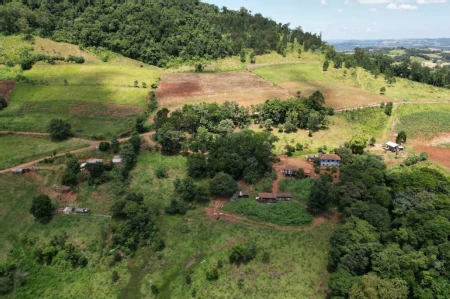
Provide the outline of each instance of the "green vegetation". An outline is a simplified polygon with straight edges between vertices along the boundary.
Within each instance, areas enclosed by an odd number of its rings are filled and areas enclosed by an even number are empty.
[[[256,202],[254,198],[249,198],[247,199],[240,199],[237,201],[224,206],[224,210],[230,212],[246,216],[250,219],[259,221],[275,223],[281,225],[304,226],[310,224],[314,218],[305,209],[303,206],[295,202],[279,202],[275,204],[264,204]]]
[[[349,110],[337,113],[336,112],[336,116],[345,120],[354,130],[367,134],[367,135],[378,136],[382,133],[386,126],[387,120],[388,122],[388,117],[383,110],[377,107],[368,107],[368,108]]]
[[[301,63],[299,64],[286,64],[256,68],[253,72],[265,79],[271,82],[276,83],[292,82],[323,81],[327,81],[327,79],[322,72],[318,63]]]
[[[421,137],[430,139],[439,135],[440,132],[448,132],[450,129],[450,111],[441,111],[435,110],[433,111],[428,111],[414,112],[410,114],[400,116],[400,122],[395,126],[396,131],[404,131],[409,138],[414,138]],[[403,113],[400,110],[399,113]]]
[[[299,180],[293,179],[283,179],[278,182],[278,188],[280,192],[287,192],[292,193],[294,200],[297,201],[304,203],[307,201],[313,180],[309,179],[303,179]]]
[[[301,27],[290,29],[288,24],[282,25],[259,14],[253,15],[245,7],[238,11],[224,9],[219,11],[216,6],[192,0],[167,5],[158,1],[146,1],[139,5],[131,3],[114,3],[114,10],[105,10],[101,4],[94,3],[74,5],[70,3],[59,4],[53,9],[48,9],[46,5],[27,6],[16,3],[9,3],[1,6],[0,15],[5,21],[2,30],[4,34],[15,34],[21,32],[29,36],[34,33],[52,37],[52,39],[64,41],[89,47],[103,47],[131,58],[155,65],[162,66],[189,61],[197,62],[205,58],[218,58],[235,55],[248,48],[252,48],[256,54],[262,54],[272,50],[280,54],[285,53],[289,43],[296,41],[304,46],[305,51],[319,49],[322,45],[321,36],[302,31]],[[147,30],[140,30],[129,34],[136,24],[147,27]],[[95,35],[84,35],[77,32],[95,32]],[[197,26],[199,21],[205,26]],[[72,25],[78,19],[77,26]],[[168,22],[160,22],[161,18]],[[245,51],[243,59],[245,62]]]
[[[88,144],[75,140],[70,139],[66,141],[58,142],[51,141],[48,136],[37,136],[13,134],[0,134],[0,152],[2,152],[0,159],[0,169],[11,167],[51,155],[55,152],[58,153],[62,153],[88,146]]]

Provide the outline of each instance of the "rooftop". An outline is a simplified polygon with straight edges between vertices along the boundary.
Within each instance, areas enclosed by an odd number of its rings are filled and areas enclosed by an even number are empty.
[[[321,156],[321,160],[334,160],[339,161],[341,160],[340,156],[339,156],[336,154],[324,154]]]

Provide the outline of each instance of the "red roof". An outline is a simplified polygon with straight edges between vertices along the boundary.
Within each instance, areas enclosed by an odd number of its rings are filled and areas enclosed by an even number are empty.
[[[342,159],[336,154],[324,154],[319,158],[322,160],[334,160],[339,161]]]
[[[275,193],[259,193],[258,197],[260,198],[271,199],[276,199],[277,197]]]

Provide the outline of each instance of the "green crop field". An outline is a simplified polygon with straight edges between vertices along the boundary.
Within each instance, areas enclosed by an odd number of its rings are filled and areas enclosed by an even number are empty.
[[[415,56],[410,56],[411,61],[414,62],[418,62],[420,63],[425,62],[429,61],[421,57]]]
[[[396,49],[398,50],[392,50],[391,49],[390,54],[395,55],[402,55],[406,53],[406,51],[401,49]]]
[[[147,96],[151,84],[155,83],[164,70],[117,55],[113,55],[108,62],[103,62],[94,54],[71,44],[53,42],[46,39],[37,38],[33,44],[25,42],[16,36],[0,36],[0,40],[3,51],[5,57],[16,59],[18,54],[23,47],[32,47],[36,53],[44,53],[48,55],[60,55],[66,57],[70,55],[84,56],[86,62],[82,64],[59,63],[52,65],[41,62],[35,64],[31,70],[22,72],[16,67],[4,67],[0,69],[0,79],[14,79],[19,73],[30,81],[18,82],[9,100],[9,107],[0,112],[0,129],[7,130],[30,131],[45,131],[46,124],[53,118],[62,118],[70,123],[76,136],[90,137],[94,134],[103,134],[107,136],[129,132],[132,128],[135,116],[144,111],[147,104]],[[147,87],[143,88],[142,83],[146,83]],[[135,88],[135,81],[139,83]]]
[[[384,130],[389,117],[384,113],[384,109],[377,107],[368,107],[370,108],[357,109],[340,112],[335,115],[344,120],[351,126],[353,130],[359,132],[372,136],[380,136]]]
[[[0,152],[2,153],[0,157],[0,169],[11,167],[51,155],[55,152],[58,153],[63,153],[72,150],[82,148],[88,146],[88,144],[75,140],[70,140],[59,142],[50,141],[50,137],[44,136],[19,135],[11,134],[0,134]]]
[[[327,79],[324,75],[321,69],[321,65],[317,62],[313,63],[287,64],[269,66],[256,68],[252,71],[261,77],[271,82],[276,83],[294,82],[321,81],[327,81]]]
[[[224,206],[224,210],[233,213],[243,215],[253,220],[275,223],[279,225],[289,225],[300,226],[309,224],[313,221],[313,216],[307,212],[303,206],[295,202],[281,202],[274,204],[264,204],[256,202],[254,198],[249,198],[245,199],[241,199],[233,203],[228,204]]]
[[[430,139],[437,136],[442,132],[450,132],[450,105],[446,104],[425,104],[423,105],[401,105],[396,109],[395,114],[400,118],[395,128],[395,132],[403,131],[402,130],[406,132],[408,137],[414,138],[418,137]]]
[[[280,192],[288,192],[292,193],[294,200],[306,204],[310,192],[312,180],[310,179],[300,179],[302,180],[295,179],[291,179],[287,178],[289,179],[283,179],[278,182],[278,188]]]

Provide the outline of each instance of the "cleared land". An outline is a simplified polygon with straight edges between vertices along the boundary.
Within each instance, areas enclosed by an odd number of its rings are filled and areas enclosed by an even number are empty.
[[[37,38],[34,44],[27,43],[15,36],[9,37],[0,36],[0,42],[5,51],[4,56],[15,60],[23,47],[32,47],[36,53],[45,53],[49,55],[57,55],[65,57],[69,55],[83,56],[86,60],[84,64],[59,63],[52,65],[40,62],[35,64],[31,70],[22,72],[16,67],[2,67],[0,71],[2,79],[14,79],[19,73],[28,78],[28,82],[17,82],[9,100],[9,107],[0,112],[0,129],[5,130],[30,131],[45,131],[45,127],[52,118],[61,118],[71,123],[73,131],[77,136],[90,137],[94,134],[103,134],[109,137],[114,134],[122,134],[131,130],[135,116],[145,110],[147,103],[147,95],[151,84],[157,81],[163,70],[153,66],[143,65],[139,62],[116,55],[111,56],[108,62],[103,62],[94,54],[85,50],[81,50],[78,46]],[[146,82],[147,87],[143,88],[142,82]],[[138,87],[135,87],[135,81],[138,81]]]
[[[157,91],[158,101],[162,106],[174,109],[185,104],[189,104],[207,102],[213,102],[220,103],[226,101],[235,101],[244,106],[248,106],[264,102],[265,100],[277,97],[284,99],[294,96],[287,91],[270,83],[247,71],[239,72],[214,73],[192,74],[175,74],[165,75]]]
[[[336,82],[324,75],[321,69],[321,65],[318,62],[314,63],[307,63],[283,65],[271,66],[257,68],[252,71],[263,78],[272,82],[288,90],[293,94],[300,90],[303,96],[308,96],[319,89],[324,95],[326,99],[326,104],[337,109],[351,107],[366,105],[381,102],[387,100],[384,96],[359,88]]]
[[[0,96],[1,96],[7,99],[9,98],[15,86],[15,81],[11,80],[7,80],[5,81],[0,81]]]
[[[11,167],[24,163],[51,155],[55,152],[60,153],[89,146],[88,144],[77,140],[70,140],[59,142],[51,141],[48,136],[33,136],[27,135],[5,134],[0,134],[0,169]]]
[[[277,65],[267,66],[253,69],[252,71],[267,80],[294,93],[298,90],[302,91],[303,96],[307,96],[319,89],[325,96],[327,104],[337,109],[365,106],[391,101],[421,101],[440,100],[445,101],[450,99],[450,90],[410,81],[405,79],[397,78],[397,83],[391,86],[387,85],[382,75],[377,78],[361,68],[353,69],[335,69],[331,66],[327,72],[322,72],[322,63],[317,62]],[[385,96],[379,94],[381,87],[386,87],[387,89]]]

